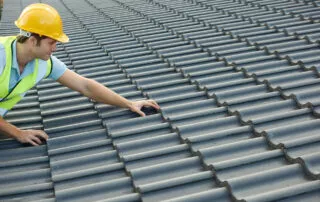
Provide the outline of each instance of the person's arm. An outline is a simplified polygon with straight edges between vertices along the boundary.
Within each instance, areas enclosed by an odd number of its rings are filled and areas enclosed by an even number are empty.
[[[48,139],[48,135],[43,131],[39,130],[22,130],[13,125],[5,120],[0,116],[0,133],[17,140],[22,143],[28,143],[34,145],[34,146],[39,145],[42,143],[41,139],[47,140]]]
[[[140,110],[144,106],[149,106],[159,110],[160,106],[153,100],[130,101],[116,93],[110,89],[95,81],[91,79],[86,78],[70,70],[66,70],[63,74],[57,81],[63,85],[69,88],[79,92],[85,96],[102,103],[130,109],[130,110],[139,114],[142,116],[146,115]]]

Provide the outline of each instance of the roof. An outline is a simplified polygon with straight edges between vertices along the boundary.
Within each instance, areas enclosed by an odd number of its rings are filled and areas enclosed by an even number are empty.
[[[186,1],[128,0],[66,0],[62,1],[44,0],[59,11],[63,17],[65,31],[71,42],[59,45],[55,55],[71,69],[82,75],[100,82],[125,97],[133,100],[150,98],[156,100],[162,109],[158,112],[146,108],[147,117],[139,117],[128,110],[97,103],[50,80],[45,80],[35,88],[7,115],[6,120],[21,128],[44,129],[50,137],[46,144],[35,147],[23,145],[11,139],[1,139],[0,144],[0,201],[78,201],[124,201],[193,201],[320,201],[320,81],[319,77],[320,63],[319,50],[320,30],[320,2],[315,0],[190,0]],[[2,35],[18,33],[13,23],[23,7],[31,2],[12,0],[5,1],[0,26]]]

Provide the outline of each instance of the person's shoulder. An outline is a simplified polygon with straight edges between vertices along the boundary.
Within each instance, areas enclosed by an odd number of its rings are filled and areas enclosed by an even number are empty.
[[[52,68],[63,69],[67,68],[66,64],[55,56],[51,55]]]
[[[65,63],[64,63],[60,60],[54,56],[52,54],[51,58],[52,64],[52,70],[50,76],[49,74],[49,78],[51,78],[55,80],[56,80],[61,77],[63,73],[67,70],[67,67]]]
[[[62,64],[64,64],[62,61],[55,56],[53,55],[51,55],[51,59],[53,63]]]

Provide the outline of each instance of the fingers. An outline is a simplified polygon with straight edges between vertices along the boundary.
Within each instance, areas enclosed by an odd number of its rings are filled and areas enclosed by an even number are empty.
[[[137,111],[137,112],[140,116],[145,117],[146,116],[145,113],[140,110]]]
[[[136,108],[132,111],[138,113],[139,115],[143,117],[146,116],[144,112],[142,112],[140,108]]]
[[[144,106],[151,107],[155,108],[156,110],[160,109],[160,106],[155,102],[157,101],[151,100],[139,100],[141,101],[137,101],[133,102],[133,104],[130,108],[131,111],[137,113],[141,116],[146,116],[146,114],[141,110]]]
[[[156,109],[160,109],[160,106],[153,100],[147,100],[143,103],[145,107],[146,106],[150,106]]]
[[[39,138],[35,136],[31,136],[28,142],[34,146],[38,146],[39,145],[42,143],[40,139]]]
[[[38,146],[38,145],[42,144],[42,139],[46,141],[49,137],[44,131],[38,130],[25,130],[23,136],[24,138],[20,141],[24,143],[29,143],[34,146]]]
[[[47,141],[49,137],[45,132],[40,130],[36,130],[35,133],[35,135],[42,137],[43,139]]]

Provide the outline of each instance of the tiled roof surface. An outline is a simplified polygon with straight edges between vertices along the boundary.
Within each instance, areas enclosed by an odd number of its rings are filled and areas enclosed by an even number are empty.
[[[146,108],[147,117],[139,117],[128,110],[97,103],[50,80],[46,80],[28,93],[24,100],[15,107],[6,117],[8,121],[22,128],[44,129],[51,137],[45,145],[34,147],[20,144],[14,140],[4,138],[0,142],[0,201],[77,201],[121,202],[140,201],[150,202],[159,201],[275,201],[320,201],[320,48],[320,0],[155,0],[44,0],[40,2],[52,4],[61,14],[64,22],[65,31],[72,41],[66,44],[59,44],[55,55],[71,69],[82,75],[96,80],[129,99],[155,99],[162,108],[158,113]],[[12,24],[25,6],[35,1],[5,0],[0,26],[1,35],[15,34],[19,31]]]

